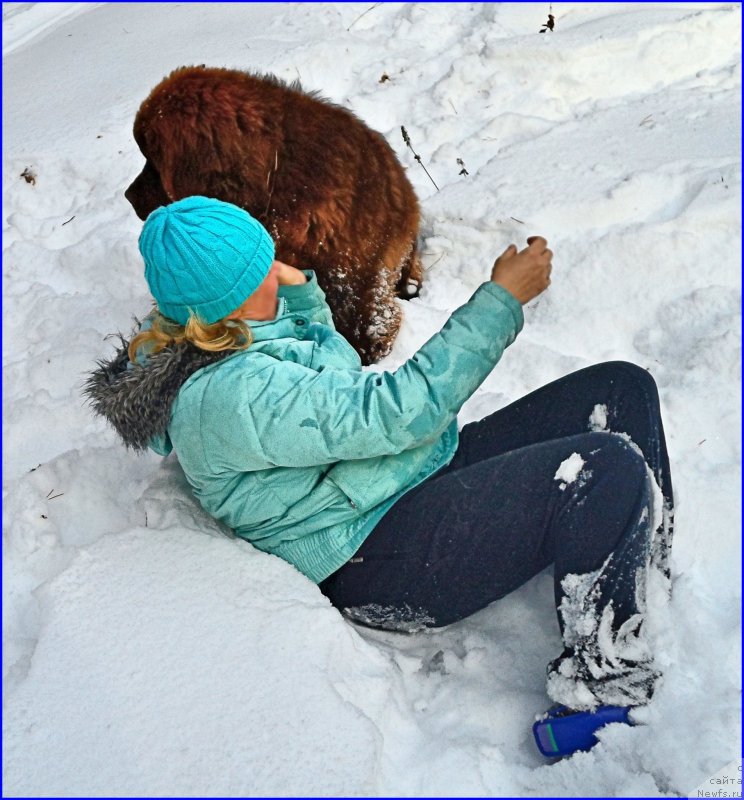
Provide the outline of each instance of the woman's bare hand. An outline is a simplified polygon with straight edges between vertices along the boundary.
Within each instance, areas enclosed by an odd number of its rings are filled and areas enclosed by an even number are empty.
[[[497,259],[492,269],[491,280],[506,289],[523,305],[533,299],[549,286],[553,252],[547,248],[547,240],[540,236],[534,236],[527,239],[528,247],[519,252],[513,243]]]
[[[279,261],[275,260],[273,264],[276,270],[279,285],[298,285],[306,283],[307,279],[304,273],[298,269]]]

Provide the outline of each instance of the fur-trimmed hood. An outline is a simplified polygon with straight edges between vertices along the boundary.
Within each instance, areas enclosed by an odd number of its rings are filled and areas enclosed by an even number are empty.
[[[83,391],[95,412],[103,417],[112,425],[126,446],[138,451],[144,450],[158,440],[167,440],[154,449],[165,454],[172,448],[166,434],[172,408],[181,387],[196,371],[234,354],[234,351],[208,352],[189,344],[168,347],[149,357],[142,364],[130,362],[127,354],[128,342],[120,336],[121,346],[112,358],[99,360],[97,368],[90,374]]]

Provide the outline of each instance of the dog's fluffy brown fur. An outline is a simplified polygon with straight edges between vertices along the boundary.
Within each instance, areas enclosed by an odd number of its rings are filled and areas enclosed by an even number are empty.
[[[388,353],[400,325],[400,312],[393,297],[416,294],[423,276],[416,249],[420,209],[413,189],[387,141],[347,110],[272,77],[219,68],[185,67],[175,70],[156,87],[141,105],[134,122],[134,137],[147,161],[142,171],[126,191],[126,196],[142,220],[156,207],[197,193],[240,205],[262,222],[275,240],[278,259],[301,268],[313,268],[331,306],[336,324],[368,365]]]

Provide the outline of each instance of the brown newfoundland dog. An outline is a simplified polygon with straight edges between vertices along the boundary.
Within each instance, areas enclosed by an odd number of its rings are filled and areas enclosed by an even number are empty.
[[[275,240],[278,259],[298,267],[314,269],[325,292],[337,326],[368,365],[389,353],[402,319],[394,296],[407,298],[417,293],[423,277],[416,249],[420,209],[413,189],[387,141],[347,110],[272,76],[257,76],[240,71],[200,66],[178,68],[154,88],[135,116],[134,135],[147,163],[125,193],[141,220],[158,206],[198,193],[240,205],[263,223]]]

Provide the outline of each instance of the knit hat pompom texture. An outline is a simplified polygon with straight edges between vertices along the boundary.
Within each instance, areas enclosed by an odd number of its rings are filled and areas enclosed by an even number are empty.
[[[268,274],[274,259],[274,243],[265,228],[246,211],[232,204],[201,196],[192,196],[154,210],[145,221],[139,240],[139,248],[145,263],[145,278],[162,314],[184,325],[193,313],[206,323],[213,323],[225,317],[241,305],[260,285]]]

